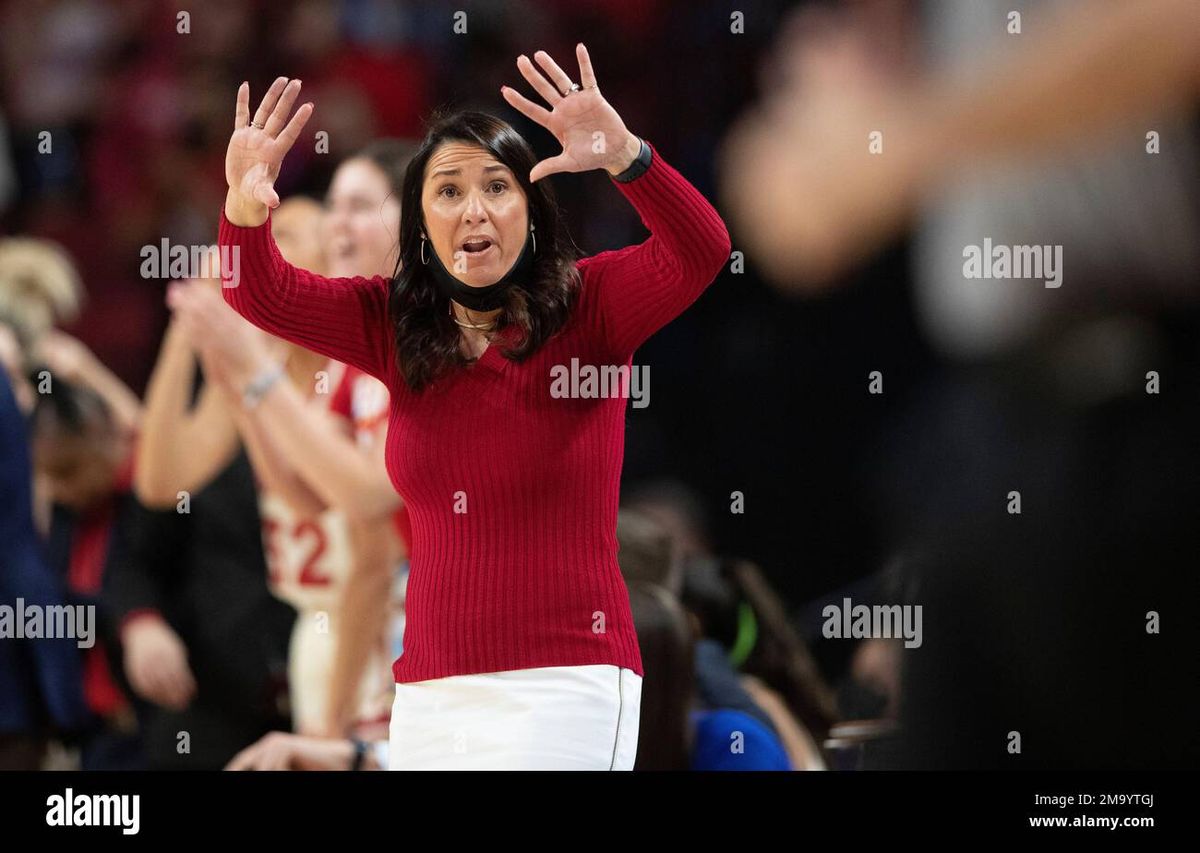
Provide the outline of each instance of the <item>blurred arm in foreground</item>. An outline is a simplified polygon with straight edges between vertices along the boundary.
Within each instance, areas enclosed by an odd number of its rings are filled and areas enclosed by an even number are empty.
[[[1031,10],[1022,24],[1028,34],[1003,36],[1012,40],[964,72],[907,76],[869,66],[867,27],[833,23],[800,15],[781,41],[772,79],[779,88],[733,129],[722,154],[722,194],[737,224],[740,238],[768,276],[780,285],[811,292],[825,287],[896,233],[925,192],[937,190],[967,169],[1019,154],[1051,150],[1067,141],[1096,142],[1092,137],[1135,119],[1147,119],[1183,109],[1200,94],[1200,5],[1191,0],[1146,0],[1140,3],[1070,3],[1044,24]],[[870,133],[880,131],[880,153],[870,154]]]

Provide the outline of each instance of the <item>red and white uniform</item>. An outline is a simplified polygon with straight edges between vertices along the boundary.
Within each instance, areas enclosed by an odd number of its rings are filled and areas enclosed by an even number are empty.
[[[338,509],[329,509],[314,518],[300,518],[282,497],[260,488],[259,503],[271,592],[298,610],[289,648],[289,681],[294,729],[302,734],[322,729],[326,723],[339,630],[339,603],[355,559],[347,517]],[[328,385],[334,392],[316,394],[311,404],[348,421],[359,447],[366,449],[369,437],[366,433],[375,409],[382,405],[382,423],[386,423],[388,393],[378,381],[336,362],[328,363]],[[374,652],[359,689],[358,716],[387,718],[394,690],[390,673],[390,660],[381,638],[380,648]]]
[[[364,676],[360,696],[358,716],[358,734],[365,738],[385,737],[394,698],[394,681],[390,664],[401,654],[405,617],[404,600],[408,574],[406,558],[410,533],[407,512],[402,507],[394,514],[393,521],[400,545],[400,560],[395,570],[384,633],[374,646]],[[381,453],[386,436],[391,396],[383,383],[356,368],[347,366],[330,403],[331,410],[348,419],[352,424],[356,443],[361,451],[368,454]]]
[[[325,725],[338,626],[337,602],[353,560],[344,515],[337,511],[327,511],[316,518],[298,519],[290,506],[274,494],[260,491],[259,508],[263,524],[271,592],[297,609],[297,615],[289,647],[288,670],[293,722],[296,732],[307,733],[318,731]]]

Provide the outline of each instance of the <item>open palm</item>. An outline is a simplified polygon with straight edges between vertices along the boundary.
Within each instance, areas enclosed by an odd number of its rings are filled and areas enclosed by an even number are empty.
[[[301,81],[280,77],[270,86],[251,123],[249,109],[249,84],[244,82],[239,88],[235,116],[235,128],[228,145],[225,164],[226,177],[229,187],[243,196],[272,208],[277,207],[280,202],[274,186],[283,158],[294,144],[313,110],[312,103],[303,104],[288,121],[288,116],[301,88]]]
[[[629,165],[640,143],[629,132],[617,112],[601,95],[585,45],[579,44],[576,49],[582,87],[572,92],[572,80],[545,51],[538,51],[534,56],[545,75],[524,55],[518,58],[517,67],[525,78],[550,106],[549,111],[508,87],[502,88],[503,95],[510,105],[551,132],[563,147],[562,153],[538,163],[531,172],[530,181],[558,172],[578,172],[601,168],[619,172]]]

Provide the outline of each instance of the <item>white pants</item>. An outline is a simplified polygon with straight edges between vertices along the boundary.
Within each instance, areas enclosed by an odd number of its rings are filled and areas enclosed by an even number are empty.
[[[398,685],[390,723],[389,769],[528,770],[632,770],[636,757],[642,678],[632,671],[611,664],[538,668],[456,676]]]

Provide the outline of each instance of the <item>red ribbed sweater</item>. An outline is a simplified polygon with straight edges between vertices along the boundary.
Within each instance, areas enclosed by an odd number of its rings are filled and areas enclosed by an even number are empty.
[[[294,267],[282,258],[271,236],[269,221],[256,229],[233,226],[221,213],[219,244],[240,247],[240,283],[223,289],[227,301],[246,318],[274,335],[359,368],[383,381],[392,392],[386,458],[389,476],[408,508],[412,529],[404,652],[392,667],[397,682],[405,683],[456,675],[550,666],[612,664],[644,674],[627,591],[617,563],[616,520],[624,445],[625,398],[567,399],[551,397],[552,368],[578,358],[581,365],[630,365],[635,349],[697,298],[728,259],[731,242],[722,220],[704,197],[654,152],[649,171],[628,184],[614,183],[636,209],[652,235],[641,244],[579,260],[582,287],[570,318],[561,331],[521,364],[506,360],[493,342],[476,362],[414,394],[397,369],[387,307],[390,281],[382,277],[328,279]]]

